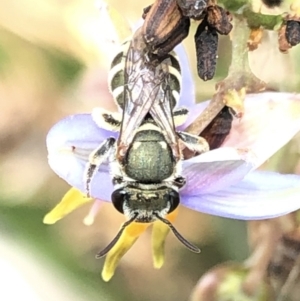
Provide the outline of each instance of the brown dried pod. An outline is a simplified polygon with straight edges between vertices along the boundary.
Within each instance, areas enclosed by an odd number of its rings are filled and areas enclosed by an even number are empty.
[[[152,6],[153,5],[148,5],[150,6],[145,7],[143,10],[142,18],[145,19],[150,10]]]
[[[203,20],[197,29],[195,36],[195,41],[197,61],[197,69],[199,77],[205,81],[212,79],[215,73],[217,57],[218,39],[218,35],[215,29],[209,26],[206,20]]]
[[[286,30],[285,35],[288,42],[291,46],[294,46],[300,43],[300,21],[288,20],[286,26]]]
[[[279,50],[282,52],[287,52],[291,47],[291,46],[287,40],[286,35],[286,29],[287,25],[286,24],[282,25],[278,33],[278,38]]]
[[[142,33],[144,37],[145,41],[149,46],[152,52],[157,53],[167,53],[171,50],[178,44],[188,35],[189,27],[189,23],[186,17],[183,16],[182,13],[177,5],[176,0],[157,0],[151,7],[146,15],[145,21],[142,28]],[[167,47],[167,50],[162,49],[163,47]]]
[[[207,9],[207,21],[210,26],[216,29],[219,34],[225,35],[229,34],[233,27],[231,23],[232,19],[232,15],[226,10],[221,7],[217,6],[209,6]]]
[[[207,4],[208,0],[177,0],[177,3],[181,10],[184,16],[198,20],[203,19],[203,13],[207,6]]]
[[[171,51],[175,48],[174,47],[181,43],[183,39],[184,39],[188,36],[189,32],[190,24],[190,19],[185,17],[183,17],[179,23],[178,23],[176,28],[174,28],[172,35],[165,41],[153,49],[153,53],[155,53],[160,58],[165,56]]]
[[[218,114],[210,123],[201,133],[200,136],[206,139],[209,145],[211,151],[212,150],[218,148],[221,146],[225,139],[228,135],[231,129],[233,118],[229,107],[225,106]]]

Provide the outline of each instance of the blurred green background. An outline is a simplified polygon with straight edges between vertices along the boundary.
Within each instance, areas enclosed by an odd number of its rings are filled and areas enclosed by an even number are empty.
[[[244,260],[248,254],[245,223],[205,215],[182,208],[175,224],[184,236],[203,248],[200,255],[193,254],[181,246],[172,235],[168,236],[166,247],[166,263],[160,271],[152,267],[149,232],[145,233],[122,260],[113,279],[105,284],[100,277],[104,259],[96,260],[95,255],[115,234],[123,217],[107,204],[100,212],[93,226],[84,226],[82,221],[90,206],[80,208],[53,226],[44,225],[42,221],[45,214],[57,204],[69,187],[65,182],[57,177],[48,167],[45,143],[46,135],[51,126],[66,115],[82,112],[90,112],[94,106],[112,106],[107,86],[107,58],[104,54],[111,50],[101,37],[106,28],[99,22],[99,13],[92,0],[12,0],[1,3],[0,16],[0,225],[0,280],[4,288],[0,294],[0,300],[47,300],[51,301],[70,300],[143,300],[186,301],[197,281],[208,268],[228,260]],[[268,44],[251,55],[257,75],[268,81],[274,89],[297,90],[299,63],[296,50],[285,56],[277,51],[275,38],[273,48]],[[184,43],[188,52],[195,80],[198,101],[209,99],[213,93],[215,83],[226,76],[231,54],[229,37],[222,37],[219,47],[218,69],[214,80],[203,83],[196,75],[193,35],[196,25],[192,24],[191,36]],[[299,138],[269,160],[265,168],[287,172],[300,172],[299,157]],[[143,8],[151,3],[147,1],[115,1],[107,1],[121,11],[132,25],[139,19]],[[25,286],[35,297],[28,297],[23,290]],[[281,160],[288,154],[292,160]],[[4,287],[11,294],[6,296]]]

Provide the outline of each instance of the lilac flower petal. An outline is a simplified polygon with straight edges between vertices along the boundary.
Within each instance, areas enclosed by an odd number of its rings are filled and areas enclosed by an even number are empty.
[[[187,183],[181,191],[181,195],[196,195],[214,192],[234,184],[244,178],[247,173],[252,169],[255,163],[254,159],[248,154],[241,153],[235,149],[231,148],[219,148],[183,162],[183,174],[186,179]]]
[[[300,208],[300,175],[285,175],[271,172],[253,171],[246,176],[242,181],[232,186],[210,194],[203,194],[196,196],[191,196],[185,195],[182,197],[181,204],[194,210],[214,215],[230,218],[249,220],[273,218],[279,216],[292,212]]]
[[[181,131],[182,131],[188,127],[202,112],[205,108],[207,106],[208,102],[201,102],[203,103],[194,104],[186,107],[189,111],[189,113],[186,122],[178,127],[176,128]]]
[[[254,168],[258,167],[289,141],[292,139],[294,135],[300,131],[300,94],[266,92],[266,93],[247,95],[245,102],[245,113],[241,120],[234,120],[231,132],[223,144],[225,146],[240,148],[248,148],[257,156],[257,163]]]
[[[67,117],[55,125],[50,131],[47,137],[48,158],[49,164],[54,171],[71,185],[84,192],[84,184],[83,175],[89,154],[105,139],[116,134],[99,128],[93,121],[90,114],[81,114]],[[110,177],[108,175],[108,167],[104,164],[96,175],[92,182],[95,183],[102,183],[99,185],[92,185],[92,189],[91,193],[93,197],[102,196],[98,198],[109,200],[113,188]]]
[[[193,79],[187,55],[182,44],[179,44],[176,48],[175,46],[175,51],[178,55],[179,61],[181,68],[181,74],[182,78],[181,89],[180,98],[178,104],[179,107],[189,107],[194,105],[195,103],[195,91]]]
[[[49,152],[53,150],[58,149],[62,146],[71,145],[69,146],[80,144],[80,148],[85,148],[89,150],[93,150],[105,139],[112,136],[117,137],[118,133],[111,132],[103,129],[100,129],[93,120],[91,114],[78,114],[76,115],[72,115],[65,118],[60,121],[52,127],[47,136],[47,147]]]

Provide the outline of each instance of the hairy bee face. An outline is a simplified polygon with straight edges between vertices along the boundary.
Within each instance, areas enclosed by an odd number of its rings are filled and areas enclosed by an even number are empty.
[[[146,187],[141,188],[141,186],[133,187],[128,185],[126,187],[115,190],[112,195],[112,201],[116,209],[127,217],[127,219],[131,219],[132,217],[136,216],[135,222],[148,223],[153,222],[158,219],[158,217],[164,218],[168,214],[175,210],[179,204],[180,200],[179,193],[175,189],[168,187],[164,186],[146,189]]]

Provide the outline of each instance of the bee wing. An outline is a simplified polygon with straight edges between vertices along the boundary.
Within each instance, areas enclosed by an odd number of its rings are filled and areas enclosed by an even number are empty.
[[[150,113],[156,124],[160,127],[164,134],[168,144],[170,145],[173,151],[173,153],[177,158],[180,154],[178,139],[175,128],[173,116],[173,109],[171,103],[171,92],[170,87],[168,83],[168,78],[166,74],[164,82],[161,86],[161,90],[158,96],[155,100],[151,108],[150,109]]]
[[[150,113],[154,120],[164,133],[167,141],[173,149],[173,153],[176,157],[179,156],[179,151],[178,140],[175,129],[172,112],[171,99],[170,76],[166,67],[159,63],[150,61],[148,55],[148,48],[144,41],[141,29],[140,27],[135,33],[132,39],[127,52],[126,57],[124,73],[125,80],[124,91],[124,102],[122,123],[118,142],[119,150],[126,152],[135,135],[137,129],[142,123],[146,115]]]
[[[155,100],[159,91],[160,87],[157,83],[156,75],[155,73],[157,68],[147,65],[148,58],[146,53],[147,47],[144,41],[140,30],[137,30],[133,37],[127,52],[126,57],[124,74],[125,78],[124,93],[124,102],[122,124],[119,137],[119,144],[126,148],[130,145],[135,134],[136,129],[140,126]]]

